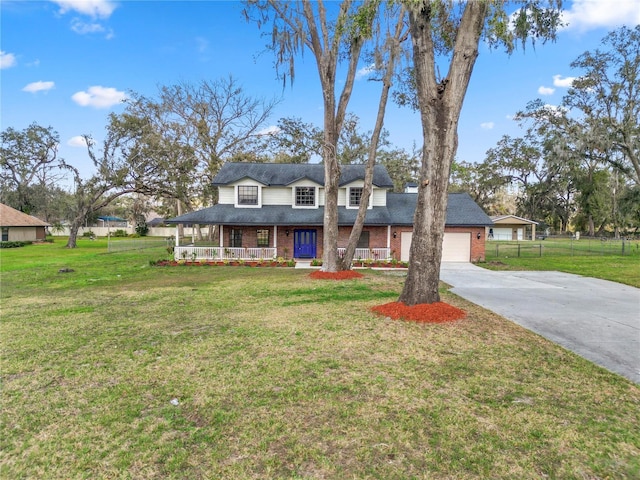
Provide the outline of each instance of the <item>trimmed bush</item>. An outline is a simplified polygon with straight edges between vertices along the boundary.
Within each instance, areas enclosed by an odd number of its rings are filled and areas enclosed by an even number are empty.
[[[32,243],[33,242],[17,241],[3,241],[1,242],[0,243],[0,248],[16,248],[23,247],[27,245]]]

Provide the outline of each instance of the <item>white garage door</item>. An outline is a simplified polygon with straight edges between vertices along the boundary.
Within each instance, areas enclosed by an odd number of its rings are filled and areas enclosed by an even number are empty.
[[[445,232],[444,237],[442,259],[443,262],[470,262],[471,233],[455,233]],[[411,232],[402,232],[401,237],[401,261],[408,261],[412,234]]]

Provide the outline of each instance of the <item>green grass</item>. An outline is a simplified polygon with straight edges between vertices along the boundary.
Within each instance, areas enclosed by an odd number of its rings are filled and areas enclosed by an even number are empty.
[[[480,264],[486,268],[497,270],[524,270],[559,271],[608,280],[633,286],[640,288],[640,241],[625,242],[625,255],[612,253],[621,251],[621,243],[584,239],[578,241],[564,240],[547,240],[540,242],[488,242],[486,249],[486,264]]]
[[[167,257],[163,249],[106,255],[106,245],[86,240],[74,251],[65,250],[60,243],[0,251],[2,317],[0,478],[381,478],[638,478],[640,474],[640,388],[507,321],[443,291],[444,300],[468,311],[467,319],[452,324],[426,325],[392,321],[370,314],[369,307],[397,299],[404,278],[377,272],[366,272],[364,279],[340,282],[311,280],[305,270],[214,267],[151,267],[148,261]],[[58,273],[65,266],[75,272]]]

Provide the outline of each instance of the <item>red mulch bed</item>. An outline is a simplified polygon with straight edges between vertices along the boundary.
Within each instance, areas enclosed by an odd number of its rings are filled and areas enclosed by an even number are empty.
[[[430,304],[419,304],[412,306],[408,306],[401,302],[392,302],[371,308],[373,312],[395,320],[404,320],[422,323],[442,323],[449,322],[461,319],[466,316],[466,312],[443,302],[438,302]]]
[[[336,272],[326,272],[318,270],[311,273],[310,277],[314,279],[333,280],[337,280],[354,279],[363,277],[362,274],[352,270],[347,270]]]

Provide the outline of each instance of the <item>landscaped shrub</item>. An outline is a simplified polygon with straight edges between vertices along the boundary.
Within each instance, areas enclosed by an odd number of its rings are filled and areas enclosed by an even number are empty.
[[[142,224],[137,224],[135,229],[137,234],[140,236],[145,236],[148,234],[149,228],[146,223],[140,223]]]
[[[83,232],[82,236],[90,238],[88,237],[94,238],[96,237],[95,233],[89,230],[90,231],[87,231]]]
[[[111,233],[113,234],[110,234],[114,237],[127,237],[128,235],[126,231],[122,229],[118,229]]]
[[[1,242],[0,243],[0,248],[16,248],[23,247],[28,244],[30,244],[33,242],[17,241],[3,241]]]

